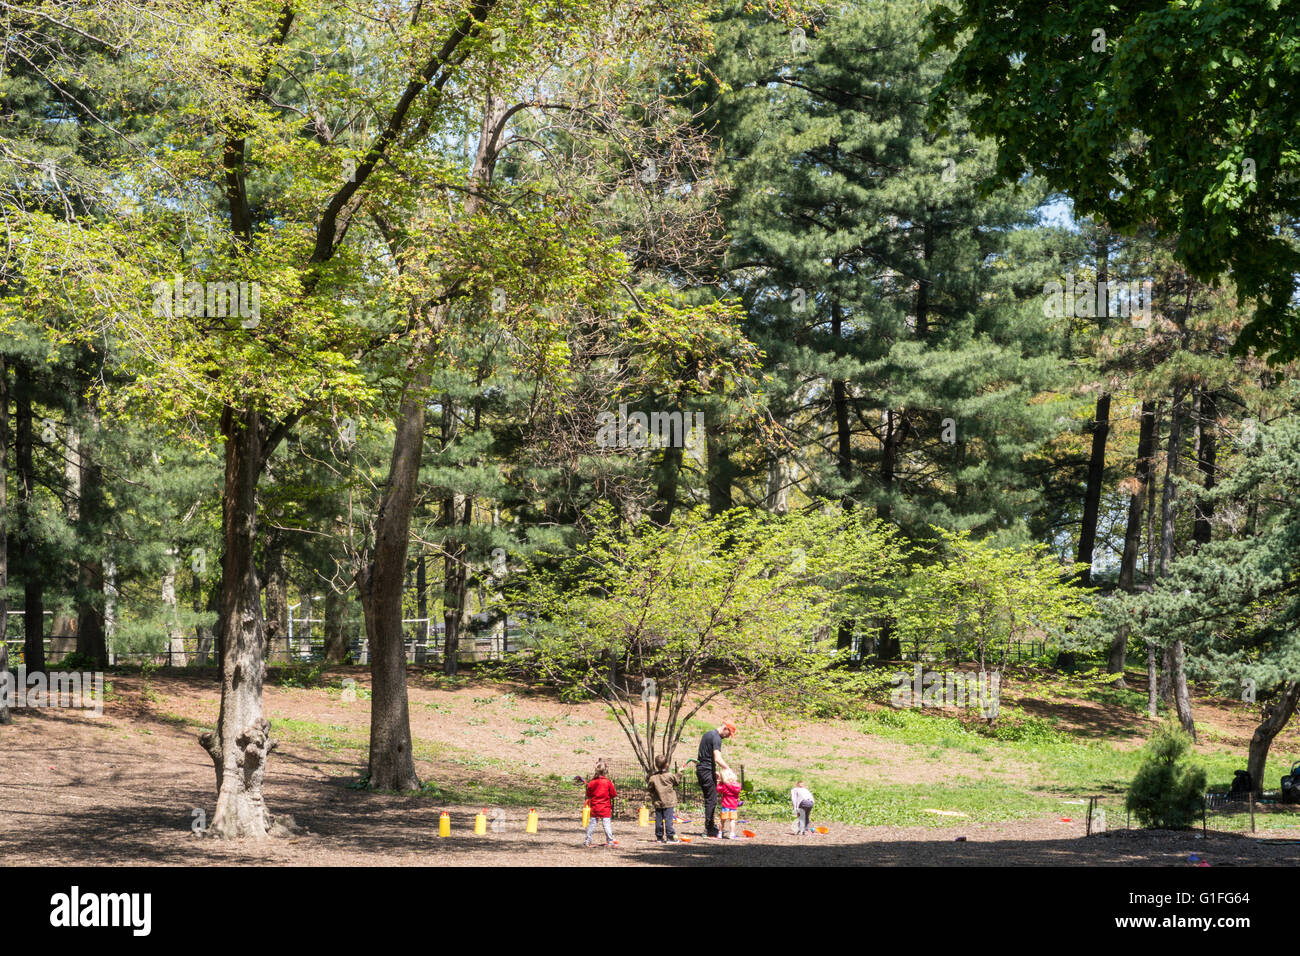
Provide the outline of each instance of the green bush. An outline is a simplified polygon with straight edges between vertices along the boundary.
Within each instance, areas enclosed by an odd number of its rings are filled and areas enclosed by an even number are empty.
[[[1143,761],[1130,786],[1126,806],[1143,826],[1168,829],[1184,829],[1190,827],[1200,814],[1206,783],[1206,774],[1203,768],[1190,764],[1184,759],[1191,747],[1191,739],[1177,724],[1167,723],[1159,728],[1145,744]]]
[[[71,672],[94,672],[98,670],[98,661],[91,655],[74,652],[67,654],[58,664],[49,666],[50,671]]]

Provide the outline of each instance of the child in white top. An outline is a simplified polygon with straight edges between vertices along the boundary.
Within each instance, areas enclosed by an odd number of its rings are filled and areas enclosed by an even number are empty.
[[[797,832],[798,836],[811,831],[810,814],[814,804],[814,799],[811,791],[806,788],[804,781],[798,781],[796,785],[791,791],[791,797],[793,806],[798,818]]]

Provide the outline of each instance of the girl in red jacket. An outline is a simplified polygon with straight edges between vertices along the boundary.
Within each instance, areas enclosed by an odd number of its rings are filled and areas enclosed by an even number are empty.
[[[741,790],[740,784],[734,772],[725,769],[719,779],[717,785],[721,809],[721,825],[730,829],[726,838],[736,839],[735,831],[737,822]]]
[[[586,833],[585,847],[591,847],[593,835],[598,822],[603,825],[607,840],[605,846],[619,846],[618,842],[614,840],[612,830],[612,801],[618,795],[613,783],[607,776],[607,765],[604,759],[598,761],[592,779],[586,783],[586,805],[590,807],[590,819]]]

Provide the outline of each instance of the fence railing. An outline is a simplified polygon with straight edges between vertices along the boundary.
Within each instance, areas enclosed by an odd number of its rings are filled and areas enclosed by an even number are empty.
[[[154,650],[121,650],[109,643],[109,666],[120,663],[143,664],[172,667],[215,664],[215,642],[190,635]],[[462,662],[497,660],[519,647],[523,632],[515,628],[504,632],[486,635],[461,634],[458,653]],[[292,637],[277,639],[267,650],[267,660],[270,665],[317,662],[325,659],[325,638],[299,632]],[[421,638],[413,629],[405,643],[408,662],[416,665],[442,661],[444,653],[444,635],[441,626]],[[75,649],[75,638],[47,637],[43,640],[46,662],[51,665],[57,664]],[[347,642],[352,662],[369,664],[369,639],[355,637]],[[25,642],[22,638],[5,639],[11,668],[23,662]]]

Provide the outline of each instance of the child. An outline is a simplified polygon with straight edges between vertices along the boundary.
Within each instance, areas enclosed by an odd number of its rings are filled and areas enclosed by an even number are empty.
[[[734,772],[728,769],[723,771],[717,785],[721,811],[721,825],[729,830],[725,838],[736,839],[735,830],[738,816],[741,788]]]
[[[586,783],[586,803],[590,808],[591,813],[586,835],[585,847],[591,847],[593,835],[598,822],[603,826],[607,840],[605,846],[610,847],[619,846],[618,842],[614,840],[612,830],[612,801],[618,794],[612,781],[607,778],[607,762],[602,759],[597,762],[592,779]]]
[[[676,789],[680,782],[679,777],[667,771],[668,761],[667,755],[660,754],[655,760],[657,772],[649,777],[648,786],[655,811],[655,832],[656,840],[661,843],[674,843],[678,842],[675,832],[674,821],[677,798]]]
[[[796,785],[791,792],[792,803],[798,818],[796,834],[801,835],[805,833],[813,832],[810,823],[810,812],[814,805],[813,795],[805,786],[804,781],[798,781]]]

